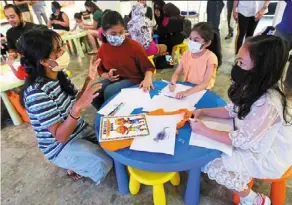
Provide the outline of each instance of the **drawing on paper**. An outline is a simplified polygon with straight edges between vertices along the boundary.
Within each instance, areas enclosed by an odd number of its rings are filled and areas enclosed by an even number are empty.
[[[162,141],[168,138],[168,133],[165,131],[170,127],[164,127],[162,131],[159,132],[153,140],[156,142]]]
[[[106,116],[102,117],[100,127],[100,133],[99,140],[102,141],[108,141],[117,140],[128,139],[137,137],[146,136],[150,134],[145,115],[140,114],[142,115],[122,116],[123,117]]]

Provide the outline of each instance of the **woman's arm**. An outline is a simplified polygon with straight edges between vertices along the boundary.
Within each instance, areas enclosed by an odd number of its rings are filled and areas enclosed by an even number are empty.
[[[63,13],[62,16],[62,17],[64,21],[63,22],[61,21],[56,21],[55,19],[55,23],[65,27],[69,27],[69,19],[67,15],[68,14]]]
[[[92,25],[84,24],[83,25],[84,29],[87,30],[96,29],[98,25],[98,22],[95,20],[94,20]]]

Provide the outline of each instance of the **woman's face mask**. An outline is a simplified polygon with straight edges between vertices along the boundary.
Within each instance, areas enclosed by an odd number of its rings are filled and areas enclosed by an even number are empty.
[[[202,46],[203,44],[199,42],[195,42],[195,41],[189,39],[188,42],[188,47],[190,52],[193,53],[198,53],[202,51]]]
[[[112,35],[106,34],[107,41],[113,46],[119,46],[123,43],[125,39],[125,35],[124,34],[120,35]]]
[[[58,64],[54,67],[52,67],[52,71],[57,72],[61,71],[67,68],[70,62],[70,57],[68,52],[66,50],[63,54],[56,59],[54,61]]]
[[[52,13],[54,13],[58,10],[56,8],[52,7],[51,11],[52,9]]]

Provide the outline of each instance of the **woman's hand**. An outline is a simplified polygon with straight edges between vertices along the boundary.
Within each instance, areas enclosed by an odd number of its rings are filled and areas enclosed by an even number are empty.
[[[153,82],[152,84],[152,79],[153,78],[149,77],[146,76],[142,82],[140,84],[139,88],[142,88],[144,92],[150,91],[150,89],[154,89]]]
[[[258,21],[262,18],[266,11],[266,9],[262,8],[257,12],[257,13],[255,17],[255,21]]]
[[[236,22],[238,21],[238,12],[234,10],[233,11],[233,17]]]
[[[182,99],[188,96],[188,92],[186,91],[180,91],[182,92],[178,92],[176,95],[177,100],[178,99]]]
[[[190,120],[190,124],[193,132],[201,135],[205,135],[206,132],[209,128],[204,125],[201,121],[202,120],[200,120],[196,118],[192,119],[194,120]]]
[[[82,110],[86,108],[92,103],[93,99],[97,97],[100,94],[95,92],[101,89],[102,85],[103,84],[96,84],[93,86],[91,85],[95,82],[92,80],[88,83],[87,87],[83,90],[79,98],[75,103],[72,109],[74,116],[79,116],[81,111]]]
[[[99,59],[96,59],[95,55],[94,57],[93,55],[90,59],[90,63],[89,67],[88,76],[90,79],[95,80],[97,77],[97,69],[101,61],[100,57]]]

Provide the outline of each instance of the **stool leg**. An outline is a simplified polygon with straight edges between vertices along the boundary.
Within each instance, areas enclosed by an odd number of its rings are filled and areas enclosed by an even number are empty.
[[[271,186],[271,191],[270,195],[272,204],[275,205],[284,205],[286,196],[286,182],[284,179],[283,181],[277,182],[273,182]]]
[[[177,186],[180,184],[180,176],[178,172],[177,171],[171,180],[170,180],[172,185]]]
[[[163,184],[159,184],[161,185],[153,185],[153,197],[154,205],[166,205],[166,200],[164,188]]]
[[[134,177],[130,176],[129,188],[130,192],[130,193],[134,195],[138,193],[140,189],[140,182],[137,181]]]

